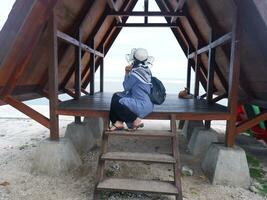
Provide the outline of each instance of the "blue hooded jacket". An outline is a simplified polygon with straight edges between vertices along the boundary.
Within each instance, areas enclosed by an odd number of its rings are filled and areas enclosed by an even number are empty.
[[[147,66],[143,65],[139,65],[139,66],[133,68],[129,73],[130,74],[125,75],[124,82],[123,81],[124,92],[119,95],[123,97],[118,101],[122,104],[126,106],[134,113],[138,116],[138,117],[143,118],[153,111],[153,107],[154,107],[153,103],[151,101],[149,96],[152,85],[151,84],[151,72],[149,68]]]

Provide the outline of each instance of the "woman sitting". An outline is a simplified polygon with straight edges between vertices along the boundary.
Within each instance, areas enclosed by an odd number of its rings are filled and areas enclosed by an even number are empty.
[[[143,118],[153,111],[153,104],[150,100],[149,94],[152,86],[151,83],[151,72],[148,65],[152,65],[153,57],[148,56],[147,50],[142,48],[132,50],[131,54],[128,55],[127,59],[131,64],[125,68],[125,76],[123,84],[124,90],[123,92],[118,92],[113,95],[111,102],[110,112],[109,116],[112,123],[112,125],[109,130],[111,131],[124,129],[123,123],[126,122],[128,128],[134,130],[140,127],[143,127],[142,118]]]

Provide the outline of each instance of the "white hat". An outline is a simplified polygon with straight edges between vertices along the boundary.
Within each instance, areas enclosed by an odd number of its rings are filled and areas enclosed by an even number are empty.
[[[127,54],[126,56],[126,60],[130,63],[132,63],[135,59],[142,62],[145,62],[145,64],[152,64],[154,60],[154,57],[150,56],[148,56],[148,51],[146,49],[142,48],[134,48],[131,50],[131,54]]]
[[[148,53],[146,49],[142,48],[138,48],[134,53],[134,58],[142,62],[143,61],[147,60],[148,56]]]

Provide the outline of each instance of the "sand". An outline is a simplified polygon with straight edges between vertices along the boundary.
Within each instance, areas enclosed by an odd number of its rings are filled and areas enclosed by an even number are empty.
[[[1,118],[0,121],[0,200],[83,200],[91,200],[94,184],[96,165],[99,153],[99,147],[96,146],[93,150],[82,155],[83,165],[80,169],[73,170],[65,176],[54,177],[50,177],[43,174],[37,174],[31,170],[31,160],[37,144],[49,137],[49,131],[45,128],[30,119]],[[244,189],[225,186],[211,185],[202,173],[199,166],[200,161],[197,160],[190,155],[187,150],[185,141],[181,137],[180,144],[182,165],[188,165],[194,172],[193,176],[182,176],[182,182],[184,199],[193,200],[226,200],[230,199],[243,200],[260,200],[267,199],[259,195]],[[107,167],[108,171],[112,171],[113,175],[118,176],[128,176],[154,178],[169,180],[173,179],[171,166],[161,165],[134,164],[130,163],[116,163],[110,162]],[[129,150],[167,152],[169,151],[169,141],[125,139],[112,139],[110,147],[113,150]],[[136,195],[122,194],[110,194],[109,199],[130,199],[171,199],[171,198],[140,194]],[[168,122],[161,121],[153,122],[148,121],[145,126],[148,128],[154,128],[155,126],[163,128],[168,128]],[[66,126],[72,120],[60,120],[60,135],[63,136]]]

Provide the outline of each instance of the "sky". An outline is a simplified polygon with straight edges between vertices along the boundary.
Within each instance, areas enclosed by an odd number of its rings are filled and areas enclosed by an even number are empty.
[[[161,79],[176,81],[174,80],[184,80],[185,82],[186,76],[187,60],[178,43],[170,29],[171,28],[123,28],[110,50],[105,58],[105,79],[122,79],[124,74],[124,67],[128,64],[125,58],[126,54],[130,53],[132,48],[146,48],[150,56],[153,56],[155,59],[153,67],[151,68],[153,75]],[[15,1],[16,0],[2,0],[0,8],[0,29],[2,28]],[[160,17],[149,17],[149,22],[166,22],[164,18]],[[150,0],[149,9],[151,11],[159,11],[159,9],[154,1]],[[144,18],[140,17],[132,17],[126,22],[142,22]],[[137,4],[134,10],[139,11],[143,10],[143,1],[140,0]],[[97,73],[96,78],[99,76]]]

